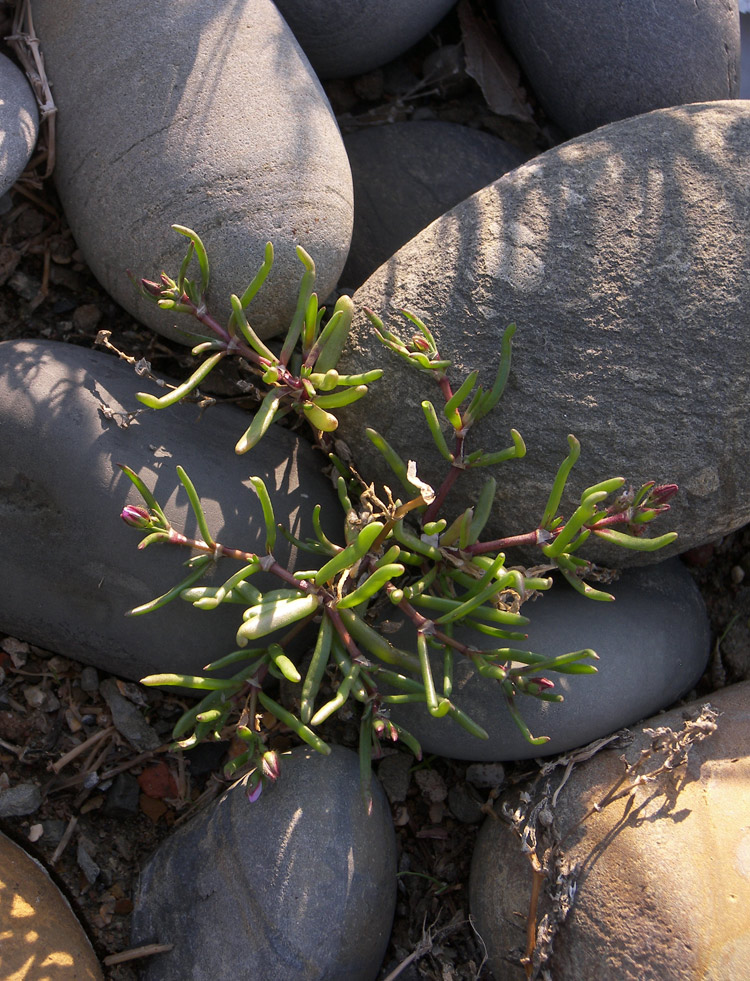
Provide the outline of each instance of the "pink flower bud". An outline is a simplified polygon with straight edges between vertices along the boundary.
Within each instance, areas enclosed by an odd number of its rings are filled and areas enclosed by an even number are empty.
[[[542,691],[551,689],[555,687],[553,682],[548,679],[541,677],[534,677],[529,679],[527,690],[529,694],[537,694]]]
[[[429,343],[424,336],[417,334],[412,336],[412,346],[419,351],[427,353],[430,349]]]
[[[140,284],[144,291],[155,297],[159,297],[161,295],[163,287],[160,283],[153,282],[146,279],[141,279]]]
[[[276,752],[272,751],[268,751],[264,753],[262,760],[262,771],[265,778],[272,781],[276,781],[279,777],[280,771],[279,761]]]
[[[127,505],[121,513],[121,518],[129,525],[136,528],[145,529],[151,527],[151,516],[146,509],[138,506]]]
[[[664,506],[670,499],[676,495],[679,489],[677,484],[658,485],[652,489],[648,498],[649,503],[653,506]]]

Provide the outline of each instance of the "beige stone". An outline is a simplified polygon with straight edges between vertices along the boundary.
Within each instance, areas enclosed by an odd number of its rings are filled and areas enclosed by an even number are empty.
[[[0,833],[0,976],[6,981],[103,981],[104,976],[90,943],[68,902],[41,865],[8,837]]]
[[[561,839],[563,870],[577,865],[575,902],[553,942],[551,959],[546,966],[555,981],[736,981],[750,977],[750,683],[743,683],[718,692],[684,710],[694,717],[707,700],[719,713],[717,732],[691,747],[688,764],[646,782],[595,811],[591,812],[625,771],[620,752],[605,750],[574,768],[553,809],[553,828]],[[488,947],[491,970],[502,981],[525,978],[517,956],[525,947],[533,872],[509,824],[489,818],[476,842],[471,881],[471,906],[478,930]],[[632,764],[653,739],[644,729],[666,726],[680,732],[684,714],[678,710],[654,718],[638,729],[624,756]],[[561,881],[545,883],[537,912],[537,924],[552,907],[549,891],[561,888]],[[553,795],[563,776],[563,766],[549,774],[549,792]],[[518,788],[503,800],[514,810],[519,801]],[[544,779],[532,791],[532,808],[544,791]],[[541,844],[549,844],[550,831],[541,831]],[[647,762],[644,772],[654,768],[658,754]]]

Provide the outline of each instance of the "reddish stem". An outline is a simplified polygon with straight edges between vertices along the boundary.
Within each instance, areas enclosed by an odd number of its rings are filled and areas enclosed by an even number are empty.
[[[443,482],[438,490],[432,503],[428,506],[422,518],[422,525],[434,520],[436,515],[441,508],[447,495],[460,474],[465,468],[461,465],[452,464],[450,469]]]
[[[227,547],[218,543],[212,546],[200,539],[190,539],[171,528],[169,535],[169,543],[188,547],[202,553],[235,559],[239,561],[250,562],[259,559],[257,554]],[[263,564],[263,571],[269,572],[303,592],[310,594],[317,594],[319,589],[303,580],[298,579],[274,559],[267,566]]]
[[[554,539],[561,529],[551,533],[545,529],[539,528],[532,532],[495,540],[490,542],[478,543],[466,547],[462,551],[470,555],[484,554],[488,552],[497,552],[514,546],[535,545],[545,544]]]

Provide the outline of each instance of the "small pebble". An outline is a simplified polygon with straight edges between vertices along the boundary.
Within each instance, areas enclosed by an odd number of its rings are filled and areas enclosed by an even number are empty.
[[[738,585],[744,580],[745,576],[745,571],[740,565],[736,565],[732,567],[730,574],[733,584]]]
[[[98,673],[96,668],[92,666],[86,666],[82,671],[80,677],[80,685],[82,690],[88,692],[94,692],[98,691],[99,683]]]
[[[115,779],[109,792],[103,809],[105,813],[113,817],[122,818],[131,816],[138,813],[140,789],[137,780],[132,774],[120,773]]]
[[[129,701],[120,694],[117,683],[113,678],[103,680],[99,687],[101,693],[107,703],[112,716],[112,721],[117,730],[139,751],[155,750],[162,742],[153,728],[148,724],[139,710]]]
[[[468,766],[466,772],[466,780],[475,787],[488,789],[500,787],[504,782],[504,767],[499,763],[476,763]]]
[[[98,324],[102,316],[101,310],[94,304],[84,304],[74,309],[72,320],[75,327],[80,330],[84,331],[93,330]]]
[[[431,803],[437,803],[443,801],[447,797],[448,791],[443,777],[436,770],[418,770],[415,774],[415,779],[424,798]]]
[[[66,822],[61,819],[50,819],[42,822],[43,829],[42,844],[49,846],[57,846],[61,840],[66,830]]]
[[[100,868],[88,852],[83,842],[79,841],[76,858],[79,866],[83,872],[89,884],[93,884],[96,880],[101,872]]]
[[[448,804],[453,815],[461,822],[465,824],[476,824],[483,818],[482,802],[476,799],[466,785],[459,784],[451,787],[448,792]]]
[[[407,795],[411,778],[411,768],[414,763],[414,758],[408,753],[398,752],[384,758],[378,766],[377,775],[382,784],[391,803],[401,802],[405,800]]]
[[[34,813],[41,806],[41,793],[39,787],[34,784],[18,784],[0,792],[0,818],[18,817]]]

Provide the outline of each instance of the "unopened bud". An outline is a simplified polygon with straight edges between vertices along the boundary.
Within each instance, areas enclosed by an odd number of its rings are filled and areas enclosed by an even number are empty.
[[[554,683],[548,679],[541,677],[534,677],[529,679],[527,689],[530,694],[537,694],[542,691],[554,688]]]
[[[121,518],[127,524],[135,528],[146,529],[151,527],[152,518],[149,512],[143,507],[127,505],[121,513]]]
[[[255,773],[248,783],[247,799],[251,804],[257,801],[261,795],[263,788],[262,780],[259,777],[256,785],[252,786],[252,780],[255,775]]]
[[[653,506],[664,506],[670,499],[676,495],[679,489],[677,484],[667,484],[654,487],[651,491],[648,498],[649,503]]]
[[[419,334],[417,334],[412,336],[412,346],[418,350],[427,353],[430,349],[429,343],[425,337]]]
[[[262,760],[262,771],[265,778],[272,781],[276,781],[279,777],[280,771],[278,756],[275,751],[268,751],[264,753]]]
[[[161,295],[163,288],[162,284],[151,281],[145,279],[141,279],[140,284],[144,291],[155,297],[159,297]]]

